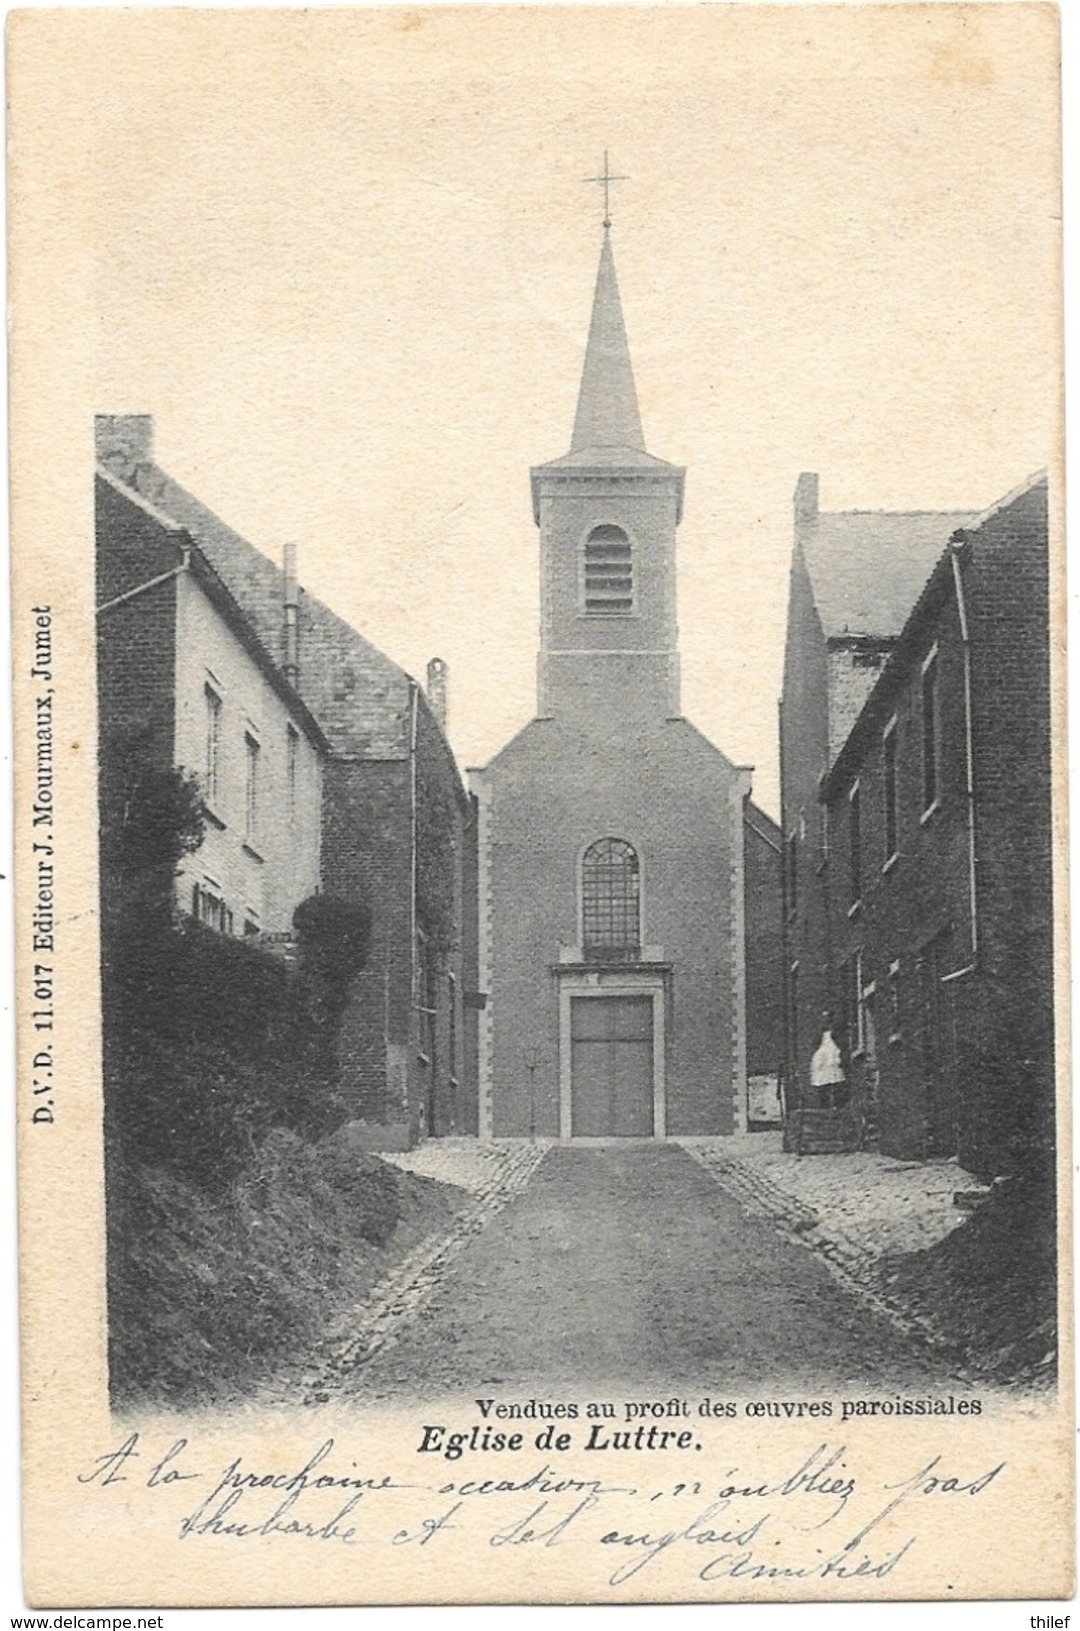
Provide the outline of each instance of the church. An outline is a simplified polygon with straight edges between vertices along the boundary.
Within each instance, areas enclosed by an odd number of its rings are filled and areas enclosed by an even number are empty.
[[[732,763],[681,713],[676,594],[676,532],[682,515],[685,471],[646,449],[607,218],[570,450],[531,472],[533,517],[539,529],[541,624],[536,715],[487,766],[469,773],[476,810],[478,1132],[483,1136],[578,1138],[705,1136],[747,1130],[749,1074],[778,1067],[780,1046],[747,1011],[747,987],[759,984],[747,955],[771,958],[780,940],[778,838],[770,819],[750,803],[750,769]],[[746,936],[747,912],[775,927],[771,935]]]

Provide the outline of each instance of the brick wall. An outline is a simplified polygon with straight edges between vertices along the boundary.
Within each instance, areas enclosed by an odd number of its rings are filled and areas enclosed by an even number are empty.
[[[435,805],[445,816],[445,831],[436,837],[439,865],[446,865],[453,930],[450,945],[440,946],[420,931],[413,937],[412,766],[410,759],[329,761],[324,782],[323,891],[367,903],[372,911],[372,943],[368,964],[355,981],[341,1038],[340,1056],[347,1088],[354,1095],[358,1115],[373,1123],[409,1123],[415,1131],[442,1135],[466,1129],[475,1116],[475,1081],[465,1049],[461,932],[467,805],[452,755],[422,696],[417,699],[417,778],[434,786],[438,795]]]
[[[780,1070],[784,1048],[782,986],[781,897],[781,862],[778,828],[757,810],[744,824],[745,866],[745,920],[747,1075],[776,1075]]]
[[[172,767],[175,711],[175,649],[176,583],[174,579],[98,617],[97,630],[98,712],[99,753],[102,758],[137,744],[155,766],[164,770]]]
[[[978,1052],[970,1067],[988,1074],[995,1060],[993,1098],[986,1094],[978,1138],[981,1146],[1047,1144],[1052,1140],[1054,1085],[1052,813],[1047,485],[1045,479],[1002,507],[971,534],[971,555],[965,566],[972,659],[981,977]]]
[[[907,1159],[932,1154],[924,981],[930,977],[929,950],[936,942],[947,965],[936,973],[959,971],[969,960],[970,918],[967,891],[967,821],[963,650],[955,602],[945,581],[941,600],[894,673],[891,689],[864,730],[865,741],[829,805],[832,924],[832,983],[853,1093],[863,1105],[873,1089],[872,1073],[876,1071],[876,1118],[882,1151]],[[936,806],[927,810],[923,787],[922,671],[924,662],[935,651],[938,678],[939,794]],[[842,970],[860,952],[863,986],[873,987],[874,1049],[858,1047],[856,1016]],[[884,729],[893,719],[896,748],[897,852],[890,862],[885,835]],[[858,780],[860,886],[855,903],[851,865],[852,787]],[[958,988],[951,981],[941,1000],[955,1006]],[[891,1019],[892,985],[898,987],[898,1024]]]
[[[830,763],[840,752],[876,682],[886,657],[895,640],[850,640],[833,637],[828,642],[828,755]]]
[[[398,1121],[408,1111],[404,1102],[394,1102],[388,1067],[388,1049],[410,1050],[413,1043],[411,1003],[412,956],[411,937],[411,825],[410,769],[408,761],[346,761],[332,759],[325,769],[323,803],[323,892],[368,905],[372,914],[372,940],[367,966],[356,979],[341,1036],[340,1057],[346,1091],[354,1096],[358,1117],[378,1123]]]
[[[172,579],[100,614],[97,619],[98,727],[100,756],[122,751],[136,739],[155,765],[166,770],[174,764],[176,629],[176,579]],[[98,478],[96,482],[96,562],[97,598],[100,605],[176,567],[181,557],[177,537]]]
[[[795,550],[789,595],[783,690],[780,711],[782,886],[784,1001],[784,1071],[789,1108],[797,1103],[801,1084],[807,1079],[810,1057],[820,1032],[821,1014],[831,1004],[828,971],[828,879],[823,867],[824,833],[818,787],[829,755],[829,663],[827,647],[801,550]]]
[[[787,1044],[785,1050],[789,1105],[796,1104],[808,1080],[811,1059],[829,1014],[835,1019],[843,995],[837,976],[833,925],[846,925],[845,864],[837,862],[837,852],[847,845],[846,812],[833,811],[827,827],[820,780],[843,747],[879,677],[895,639],[824,636],[801,551],[796,551],[792,573],[781,719],[781,760]],[[861,809],[879,795],[863,795]]]
[[[431,807],[439,816],[432,831],[418,830],[421,864],[425,845],[431,845],[431,866],[451,916],[449,943],[428,946],[423,961],[428,973],[419,997],[424,1007],[434,1007],[435,1013],[425,1016],[430,1042],[426,1064],[418,1054],[414,1064],[416,1097],[425,1106],[424,1125],[428,1133],[443,1135],[464,1132],[475,1117],[475,1086],[468,1074],[468,1061],[464,1048],[462,925],[465,908],[464,871],[467,826],[470,810],[453,755],[424,693],[417,693],[417,780],[421,800],[426,792],[433,795]]]
[[[877,1122],[882,1150],[908,1159],[955,1150],[965,1168],[988,1175],[1015,1169],[1040,1131],[1048,1138],[1053,1092],[1051,839],[1046,490],[1038,484],[973,528],[960,559],[971,654],[977,938],[973,933],[967,781],[964,647],[951,560],[941,562],[860,722],[829,786],[833,980],[860,953],[864,986],[872,986],[875,1059],[850,1036],[852,1090],[864,1104],[877,1078]],[[939,797],[928,808],[924,784],[924,666],[932,656],[938,674]],[[895,861],[886,857],[883,733],[895,719],[898,839]],[[859,784],[862,884],[859,906],[852,910],[849,868],[851,786]],[[941,1124],[942,1095],[952,1099],[951,1132]]]
[[[464,1076],[461,1098],[461,1131],[472,1134],[479,1133],[478,1081],[479,1077],[478,1043],[479,1009],[474,1005],[480,990],[479,955],[478,809],[475,797],[470,796],[468,812],[463,838],[462,888],[463,898],[462,931],[462,1039]]]
[[[180,565],[185,536],[179,528],[172,528],[139,503],[138,498],[118,491],[109,481],[99,475],[95,477],[96,559],[96,604],[101,605]]]

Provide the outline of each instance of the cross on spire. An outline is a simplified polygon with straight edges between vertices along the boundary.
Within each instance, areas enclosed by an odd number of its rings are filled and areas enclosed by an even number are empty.
[[[604,151],[604,166],[602,174],[593,177],[583,178],[586,182],[602,185],[604,189],[604,213],[603,226],[606,232],[612,225],[610,214],[610,185],[630,178],[626,176],[615,174],[610,171],[608,151]]]

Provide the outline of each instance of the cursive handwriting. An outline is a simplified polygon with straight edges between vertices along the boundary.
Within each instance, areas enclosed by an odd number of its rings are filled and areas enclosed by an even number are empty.
[[[579,1477],[572,1463],[542,1462],[506,1476],[467,1476],[416,1484],[366,1466],[357,1452],[329,1437],[290,1464],[261,1464],[249,1454],[233,1454],[208,1472],[186,1436],[148,1445],[133,1431],[74,1475],[96,1499],[109,1499],[117,1486],[140,1485],[152,1493],[183,1543],[289,1538],[339,1548],[410,1547],[433,1556],[482,1548],[510,1558],[520,1547],[545,1552],[575,1548],[574,1566],[580,1574],[594,1564],[612,1588],[621,1588],[648,1570],[666,1567],[674,1589],[687,1570],[699,1582],[759,1583],[829,1579],[839,1588],[883,1580],[902,1566],[916,1548],[927,1515],[936,1527],[948,1526],[954,1505],[980,1499],[1006,1476],[1005,1462],[977,1469],[948,1466],[940,1454],[916,1460],[898,1477],[870,1479],[858,1472],[847,1444],[822,1441],[779,1468],[728,1466],[720,1478],[678,1482],[604,1483],[601,1477]]]

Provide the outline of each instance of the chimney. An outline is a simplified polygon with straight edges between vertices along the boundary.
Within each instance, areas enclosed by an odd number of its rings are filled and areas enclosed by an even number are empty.
[[[437,657],[430,660],[427,666],[426,696],[432,712],[444,735],[447,728],[447,688],[448,666],[443,659]]]
[[[819,514],[819,479],[817,473],[804,472],[799,475],[794,496],[794,516],[796,527],[816,522]]]
[[[130,478],[137,465],[153,462],[154,417],[148,414],[133,414],[123,415],[97,414],[95,418],[95,448],[96,458],[118,474]]]
[[[283,631],[284,657],[283,667],[286,680],[295,688],[298,684],[299,670],[298,587],[297,580],[297,551],[295,543],[286,543],[284,547],[283,575],[284,581],[283,599],[284,615]]]

